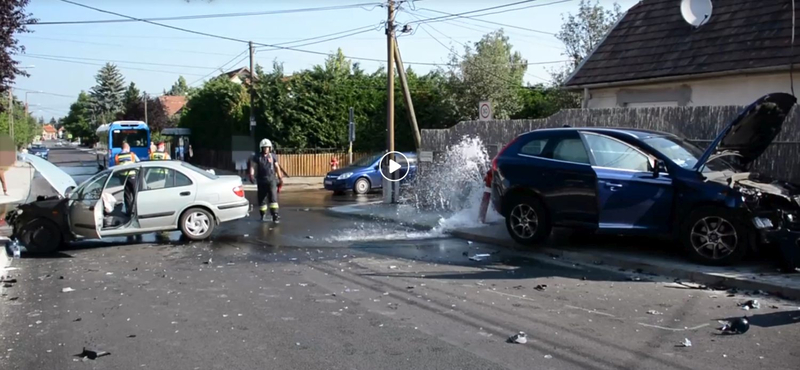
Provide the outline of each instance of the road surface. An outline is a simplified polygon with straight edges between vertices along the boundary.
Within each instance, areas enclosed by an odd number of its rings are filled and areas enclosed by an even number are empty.
[[[556,259],[544,262],[526,259],[504,249],[400,228],[394,225],[330,217],[324,207],[371,199],[355,197],[334,198],[323,192],[307,192],[282,198],[283,223],[277,226],[251,218],[223,226],[208,243],[183,243],[175,233],[165,240],[148,234],[140,244],[117,240],[79,243],[55,256],[15,260],[11,288],[3,288],[0,303],[0,369],[14,369],[482,369],[800,369],[800,304],[771,297],[704,289],[674,283],[671,278],[570,263]],[[744,335],[719,335],[717,319],[748,316],[753,327]],[[93,360],[74,356],[84,349],[111,353]],[[51,160],[83,155],[72,150],[52,150]],[[520,331],[527,333],[527,344],[505,343],[508,337]],[[762,308],[745,312],[736,304],[756,298]],[[685,338],[692,342],[692,347],[682,347]]]

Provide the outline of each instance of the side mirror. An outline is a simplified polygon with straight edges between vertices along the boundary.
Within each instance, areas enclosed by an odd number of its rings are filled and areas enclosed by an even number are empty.
[[[375,165],[374,168],[374,170],[379,170],[380,165]]]
[[[666,168],[665,164],[662,160],[658,159],[655,159],[654,164],[652,168],[652,173],[654,178],[660,177],[659,176],[662,171],[666,172]]]

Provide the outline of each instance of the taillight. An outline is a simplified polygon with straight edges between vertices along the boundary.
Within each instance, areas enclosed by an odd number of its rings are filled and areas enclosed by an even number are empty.
[[[520,138],[522,136],[517,136],[511,141],[502,148],[497,154],[492,161],[492,164],[491,169],[487,175],[487,184],[491,184],[491,177],[492,172],[497,170],[497,161],[498,159],[503,153],[506,150]]]
[[[233,188],[233,192],[239,197],[244,197],[244,191],[242,186],[238,186]]]

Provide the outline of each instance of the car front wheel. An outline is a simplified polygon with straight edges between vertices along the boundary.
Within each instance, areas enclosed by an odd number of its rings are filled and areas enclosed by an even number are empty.
[[[182,215],[180,221],[180,228],[184,236],[191,240],[203,240],[209,237],[212,233],[215,227],[215,220],[213,215],[207,210],[200,208],[191,208]]]
[[[544,207],[538,198],[531,196],[518,196],[510,201],[509,211],[505,219],[507,229],[511,237],[518,243],[529,246],[537,244],[548,238],[551,232],[551,225]]]
[[[51,221],[44,219],[37,219],[24,226],[20,232],[20,241],[29,253],[36,254],[47,254],[56,252],[62,244],[62,236],[58,227]]]
[[[701,263],[720,266],[733,264],[741,260],[751,245],[750,231],[744,223],[729,210],[718,207],[703,207],[692,212],[682,231],[682,241],[690,256],[695,260]]]
[[[368,179],[364,178],[360,178],[355,182],[354,187],[354,192],[357,194],[366,194],[370,189],[370,183]]]

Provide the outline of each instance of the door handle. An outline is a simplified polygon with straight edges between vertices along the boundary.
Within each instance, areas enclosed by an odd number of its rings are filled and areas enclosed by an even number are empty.
[[[188,191],[184,192],[182,192],[181,191],[180,196],[188,196],[192,193]]]
[[[615,191],[621,188],[622,188],[622,184],[616,183],[606,182],[605,184],[611,191]]]

